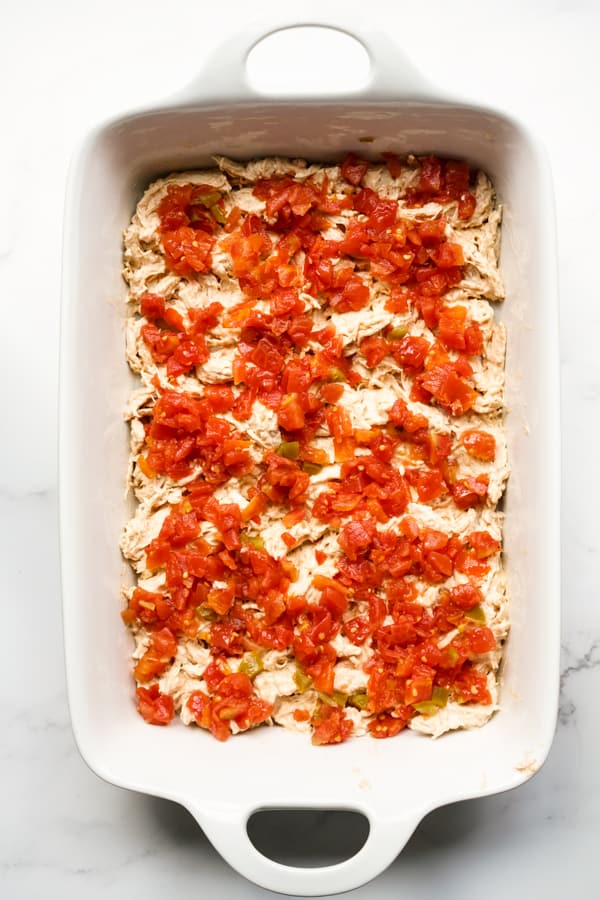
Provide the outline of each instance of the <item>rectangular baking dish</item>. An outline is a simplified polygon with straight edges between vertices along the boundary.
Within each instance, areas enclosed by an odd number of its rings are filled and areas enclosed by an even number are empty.
[[[510,789],[527,780],[545,760],[554,733],[559,670],[559,363],[553,196],[548,166],[534,139],[522,126],[505,115],[442,97],[425,84],[384,36],[365,32],[360,38],[371,59],[371,80],[365,88],[343,98],[264,98],[251,91],[243,73],[248,51],[265,32],[255,29],[218,50],[205,70],[210,74],[169,105],[123,116],[99,128],[86,140],[71,169],[66,210],[61,350],[60,439],[60,494],[62,577],[68,689],[73,727],[80,752],[93,771],[113,784],[178,801],[190,810],[221,855],[244,876],[271,890],[306,896],[347,891],[373,878],[396,857],[423,816],[436,806]],[[221,745],[200,730],[174,725],[165,729],[148,727],[134,711],[129,638],[120,618],[119,588],[125,571],[117,543],[127,512],[124,490],[129,438],[121,413],[134,382],[124,360],[125,286],[121,279],[121,235],[147,183],[161,173],[210,166],[214,152],[242,159],[278,154],[319,161],[339,159],[349,149],[374,158],[382,151],[432,153],[466,159],[490,174],[505,208],[501,263],[508,298],[497,313],[508,329],[506,380],[511,477],[506,498],[506,564],[510,582],[512,627],[503,671],[502,708],[484,728],[431,741],[411,732],[389,741],[357,739],[337,747],[315,748],[303,737],[266,727]],[[262,856],[249,840],[245,824],[253,810],[267,808],[357,809],[369,818],[370,835],[358,854],[337,865],[316,869],[286,867]],[[376,139],[371,143],[357,143],[365,135]]]

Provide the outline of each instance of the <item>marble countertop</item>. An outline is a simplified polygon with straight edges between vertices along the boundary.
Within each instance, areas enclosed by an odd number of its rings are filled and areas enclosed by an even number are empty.
[[[253,17],[269,21],[276,4],[257,0],[249,12],[230,0],[226,11],[188,0],[170,6],[155,0],[85,4],[69,0],[24,0],[3,10],[3,51],[0,57],[3,109],[0,171],[4,172],[0,210],[0,278],[4,336],[0,355],[2,424],[0,483],[0,537],[4,570],[2,643],[5,675],[0,684],[2,816],[0,826],[0,894],[8,900],[46,896],[63,898],[125,898],[133,892],[153,900],[174,889],[188,896],[258,898],[268,895],[230,870],[202,835],[189,813],[174,804],[123,791],[104,783],[87,769],[74,746],[66,701],[62,651],[57,534],[56,413],[61,225],[64,183],[69,157],[80,136],[105,116],[169,95],[193,77],[208,46]],[[370,0],[369,13],[406,48],[435,85],[512,112],[528,122],[547,145],[555,175],[559,241],[563,410],[563,643],[561,704],[556,738],[547,763],[535,778],[511,793],[450,806],[429,814],[392,867],[355,897],[470,898],[543,895],[546,900],[596,895],[598,836],[600,832],[600,724],[597,699],[600,691],[600,600],[597,574],[600,538],[594,511],[600,502],[596,455],[600,437],[600,383],[598,275],[598,149],[600,134],[596,89],[600,79],[600,6],[593,0],[505,0],[501,3],[431,0],[398,13],[401,4]],[[302,7],[306,22],[330,5],[309,0]],[[362,4],[349,4],[347,10],[360,15]]]

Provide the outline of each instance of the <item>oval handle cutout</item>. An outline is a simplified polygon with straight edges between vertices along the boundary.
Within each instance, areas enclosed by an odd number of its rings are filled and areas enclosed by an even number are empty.
[[[370,828],[368,820],[363,814],[355,811],[334,809],[330,810],[300,809],[261,809],[252,814],[247,823],[248,836],[255,849],[267,858],[284,865],[306,868],[325,867],[338,864],[356,855],[366,842]]]
[[[363,88],[369,80],[371,65],[369,54],[361,41],[345,32],[332,27],[312,25],[304,25],[285,28],[268,34],[252,47],[246,61],[246,74],[251,87],[260,93],[269,95],[332,94],[348,94]]]

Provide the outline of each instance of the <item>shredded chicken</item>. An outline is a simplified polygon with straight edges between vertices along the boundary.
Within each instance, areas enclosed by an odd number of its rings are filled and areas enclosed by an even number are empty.
[[[322,351],[322,332],[333,328],[343,348],[343,360],[361,378],[350,381],[341,373],[333,380],[340,385],[334,408],[346,414],[354,432],[387,433],[397,403],[425,424],[434,441],[449,441],[450,455],[444,458],[446,486],[439,495],[423,500],[417,487],[432,465],[425,452],[418,452],[409,427],[389,458],[408,486],[410,498],[402,515],[382,515],[376,523],[377,534],[400,534],[406,516],[419,526],[464,542],[474,533],[486,532],[493,541],[502,542],[503,514],[497,510],[509,473],[503,401],[506,334],[495,320],[491,303],[505,298],[498,263],[502,211],[489,178],[480,171],[472,183],[473,210],[465,220],[457,198],[413,201],[420,189],[422,160],[409,155],[396,177],[386,165],[370,165],[359,188],[347,181],[339,165],[324,166],[282,157],[239,162],[218,156],[213,170],[172,174],[151,184],[140,200],[124,238],[124,277],[129,289],[125,355],[139,382],[124,411],[131,430],[128,484],[138,504],[122,533],[121,550],[136,575],[136,587],[122,591],[130,610],[140,588],[148,598],[161,593],[171,610],[178,604],[165,563],[149,562],[174,510],[182,510],[195,487],[208,477],[199,458],[182,475],[153,471],[148,459],[148,427],[159,399],[168,391],[184,392],[199,400],[220,386],[228,388],[235,404],[244,401],[244,386],[236,369],[241,345],[253,338],[225,315],[234,314],[249,300],[231,250],[230,228],[220,226],[236,217],[261,217],[271,241],[277,240],[276,217],[253,188],[262,179],[286,179],[294,185],[313,184],[340,201],[365,188],[398,204],[398,214],[407,230],[425,222],[445,222],[445,239],[463,253],[462,277],[442,295],[446,310],[464,310],[465,323],[481,337],[481,352],[470,354],[447,346],[448,366],[468,358],[468,383],[476,398],[463,415],[450,415],[442,403],[426,401],[418,390],[416,373],[394,352],[368,366],[362,343],[371,337],[407,334],[432,346],[438,341],[437,326],[409,302],[401,312],[390,307],[391,286],[360,259],[355,272],[371,298],[363,309],[335,308],[307,284],[293,284],[304,315],[312,321],[312,333],[292,351],[302,358]],[[332,696],[323,698],[289,648],[267,650],[254,642],[226,657],[224,674],[250,673],[253,694],[264,710],[263,720],[297,732],[312,732],[323,702],[331,704],[353,735],[364,735],[376,719],[369,697],[374,649],[373,630],[356,641],[349,623],[371,616],[368,593],[351,587],[340,627],[329,642],[335,654]],[[328,426],[321,422],[312,438],[312,447],[329,461],[308,467],[301,515],[290,520],[284,494],[241,520],[242,540],[287,566],[288,596],[318,609],[322,585],[337,578],[344,555],[337,524],[313,515],[313,509],[345,486],[344,469]],[[177,641],[177,651],[150,676],[141,675],[162,620],[152,618],[153,599],[146,601],[145,614],[130,620],[138,685],[147,690],[155,684],[185,724],[200,723],[198,709],[212,690],[206,668],[226,652],[211,645],[211,622],[218,618],[213,608],[203,620],[207,590],[198,592],[197,634],[189,621]],[[497,643],[472,661],[473,671],[484,677],[491,702],[466,702],[453,699],[409,718],[407,727],[435,738],[453,729],[481,727],[499,707],[498,671],[509,626],[506,578],[500,555],[495,554],[478,584],[483,598],[478,613]],[[216,414],[248,452],[251,464],[244,474],[208,484],[214,500],[224,508],[237,508],[243,517],[262,487],[269,454],[297,457],[299,445],[282,451],[288,441],[272,397],[255,395],[244,413],[227,404]],[[210,269],[179,274],[167,260],[161,236],[161,204],[171,189],[202,185],[215,192],[220,204]],[[196,315],[217,303],[218,323],[206,331],[202,360],[180,372],[169,370],[168,356],[147,337],[157,321],[144,314],[143,298],[149,294],[161,297],[172,317],[171,336],[190,327]],[[439,602],[440,593],[473,583],[469,575],[456,569],[434,581],[411,573],[402,578],[427,615]],[[339,212],[322,213],[322,239],[328,242],[333,265],[353,220],[365,217],[342,203]],[[222,547],[223,536],[216,521],[206,518],[195,539],[204,557]],[[460,509],[453,486],[465,483],[481,491],[481,501]],[[485,432],[495,449],[492,455],[471,452],[468,437],[473,431]],[[243,610],[262,615],[261,599],[241,597]],[[270,314],[269,300],[255,296],[253,310],[257,316]],[[297,245],[290,260],[301,271],[307,250]],[[449,646],[462,633],[459,626],[440,639],[439,649]],[[355,459],[371,454],[370,443],[356,441]],[[210,591],[227,591],[228,582],[214,579]],[[231,721],[231,733],[246,728],[239,716]],[[391,604],[383,628],[396,622]],[[190,586],[196,576],[185,571]]]

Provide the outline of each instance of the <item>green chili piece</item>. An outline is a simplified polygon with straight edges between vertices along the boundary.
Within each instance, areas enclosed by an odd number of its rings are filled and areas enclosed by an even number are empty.
[[[293,460],[298,459],[300,452],[300,446],[298,441],[283,441],[276,449],[277,454],[288,459]]]
[[[485,613],[483,609],[479,604],[471,609],[465,612],[465,617],[477,623],[486,624],[486,618]]]
[[[332,706],[345,707],[348,698],[345,693],[338,691],[333,691],[333,694],[328,694],[318,691],[317,694],[322,701]]]
[[[207,208],[212,208],[221,198],[221,194],[216,191],[210,191],[202,195],[193,201],[201,204]]]
[[[398,326],[393,328],[388,332],[386,336],[387,340],[399,340],[406,336],[408,332],[408,328],[405,326]]]
[[[238,671],[247,674],[249,678],[253,680],[259,673],[263,671],[262,653],[258,651],[253,651],[244,655],[242,660],[239,665]]]
[[[331,366],[329,372],[329,380],[333,382],[346,382],[347,380],[346,376],[344,372],[341,368],[335,366]]]
[[[250,535],[245,532],[241,532],[240,536],[243,543],[251,544],[253,546],[257,549],[262,550],[264,549],[264,542],[263,538],[259,535]]]
[[[302,466],[303,470],[310,475],[318,474],[321,470],[322,466],[318,464],[310,462],[303,462]]]
[[[304,692],[310,688],[312,684],[312,678],[305,673],[301,668],[297,668],[293,676],[295,682],[300,692]]]
[[[427,701],[418,702],[411,705],[419,713],[425,715],[433,715],[441,709],[446,706],[449,694],[448,690],[440,687],[434,686],[431,699]]]
[[[459,654],[457,650],[452,645],[448,645],[447,649],[449,661],[452,666],[458,662],[459,658]]]
[[[416,712],[423,715],[430,716],[435,714],[439,711],[439,707],[431,701],[423,701],[412,704],[412,705]]]
[[[368,696],[366,692],[357,692],[350,695],[348,699],[348,704],[351,706],[360,710],[365,710],[368,705]]]
[[[443,688],[438,686],[434,686],[431,700],[434,704],[440,708],[442,708],[446,706],[448,700],[449,692],[446,688]]]
[[[208,621],[215,621],[218,617],[216,612],[207,606],[203,605],[200,605],[195,608],[195,613],[196,617]]]
[[[222,225],[226,223],[226,217],[222,209],[216,204],[210,208],[210,212],[212,216],[216,222]]]

